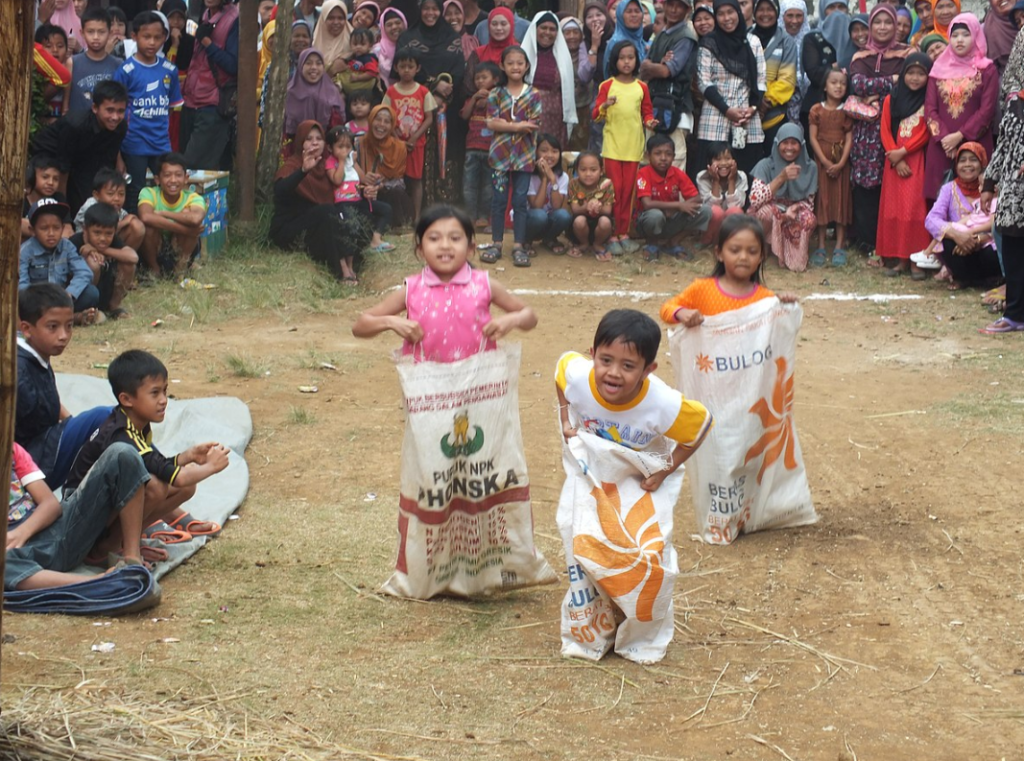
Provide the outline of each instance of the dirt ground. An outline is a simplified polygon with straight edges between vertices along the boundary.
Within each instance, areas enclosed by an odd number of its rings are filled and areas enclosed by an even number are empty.
[[[135,316],[133,327],[78,332],[57,370],[101,374],[91,367],[132,346],[151,349],[166,361],[178,397],[239,396],[251,407],[256,433],[247,454],[252,476],[250,496],[220,538],[163,581],[164,601],[156,610],[100,626],[92,619],[4,615],[4,631],[17,639],[3,646],[3,697],[8,702],[30,690],[67,690],[88,680],[102,705],[104,690],[125,690],[160,701],[170,696],[236,692],[249,711],[367,752],[431,759],[916,759],[1024,759],[1024,565],[1021,558],[1022,348],[1020,337],[983,337],[974,331],[987,320],[975,291],[951,294],[936,285],[883,280],[858,264],[848,272],[783,273],[769,268],[769,287],[799,292],[922,293],[917,301],[868,302],[806,300],[797,369],[796,422],[820,522],[808,528],[747,535],[729,547],[697,543],[688,485],[677,508],[676,537],[682,574],[675,589],[677,632],[663,663],[645,668],[611,655],[597,665],[559,659],[558,613],[567,575],[553,515],[563,478],[551,380],[556,358],[567,349],[586,350],[602,312],[624,304],[655,314],[663,296],[530,295],[541,324],[522,337],[521,412],[539,546],[559,574],[561,583],[481,602],[446,600],[416,604],[373,596],[394,562],[397,482],[403,421],[398,380],[389,356],[397,337],[358,342],[348,331],[356,315],[399,278],[378,277],[370,287],[333,302],[328,314],[290,308],[261,310],[201,326],[173,319],[157,330],[145,326],[159,314]],[[685,266],[602,265],[548,257],[524,271],[506,265],[492,275],[513,288],[591,290],[617,288],[672,293],[711,268],[708,260]],[[226,356],[249,357],[262,373],[253,379],[233,376]],[[100,640],[117,643],[108,656],[89,651]],[[662,376],[671,381],[670,359],[662,356]],[[317,395],[298,394],[303,384],[317,384]],[[337,364],[337,373],[318,368],[321,360]]]

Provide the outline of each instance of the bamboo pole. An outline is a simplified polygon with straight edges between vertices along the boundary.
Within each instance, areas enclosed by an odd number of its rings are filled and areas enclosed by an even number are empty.
[[[256,140],[257,104],[256,98],[258,62],[257,53],[258,15],[258,0],[241,0],[239,18],[238,72],[237,79],[238,92],[237,106],[238,110],[237,127],[236,159],[234,165],[235,175],[239,184],[239,207],[237,219],[243,222],[255,221],[255,164],[252,159],[256,154]]]
[[[284,119],[284,106],[288,80],[292,20],[295,0],[279,0],[273,58],[261,136],[261,143],[257,164],[257,186],[260,190],[263,201],[268,202],[272,200],[274,176],[278,170]]]
[[[15,417],[17,297],[19,270],[20,230],[30,118],[30,87],[33,68],[32,60],[34,17],[32,3],[16,2],[0,2],[0,29],[8,30],[0,47],[0,139],[0,474],[10,474]],[[6,547],[7,520],[0,522],[0,547]],[[0,579],[4,573],[4,558],[0,553]]]

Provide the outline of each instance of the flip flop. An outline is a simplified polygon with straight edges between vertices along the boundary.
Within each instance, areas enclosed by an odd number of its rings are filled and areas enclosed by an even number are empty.
[[[567,252],[567,256],[570,258],[582,258],[582,254],[580,248],[576,246],[572,246]]]
[[[168,545],[191,541],[193,537],[192,534],[184,530],[176,529],[164,521],[158,521],[143,530],[142,534],[143,538],[154,539]]]
[[[173,528],[188,533],[193,537],[198,536],[216,536],[221,532],[222,528],[220,525],[212,521],[205,521],[197,519],[186,511],[183,515],[168,524]],[[202,524],[205,523],[210,524],[216,528],[204,531],[192,530],[193,524]]]
[[[1024,332],[1024,322],[1017,322],[1003,317],[999,319],[983,328],[979,329],[979,333],[990,335],[1017,332]]]
[[[982,304],[987,306],[996,305],[1005,300],[1006,286],[1004,285],[992,289],[984,293],[981,298]]]
[[[390,252],[395,250],[395,246],[390,243],[385,241],[378,245],[370,248],[367,250],[373,253],[383,253]]]
[[[658,261],[661,251],[658,245],[650,244],[644,247],[644,253],[643,257],[645,261],[650,262]]]
[[[826,263],[826,250],[823,248],[818,248],[810,255],[809,262],[813,267],[824,267]]]
[[[595,259],[600,262],[610,262],[613,260],[613,256],[610,250],[599,248],[595,248],[594,251]]]
[[[884,263],[881,258],[875,254],[872,254],[868,256],[867,266],[873,268],[884,268]]]
[[[500,244],[495,243],[482,249],[480,255],[480,261],[484,263],[492,264],[498,261],[502,255]]]
[[[665,250],[666,254],[675,258],[688,262],[693,261],[693,256],[682,246],[672,246]]]
[[[556,255],[562,255],[566,253],[566,246],[562,243],[555,241],[551,241],[548,245],[552,253]]]
[[[847,252],[843,249],[835,249],[832,255],[831,262],[832,266],[837,267],[846,266],[848,258]]]

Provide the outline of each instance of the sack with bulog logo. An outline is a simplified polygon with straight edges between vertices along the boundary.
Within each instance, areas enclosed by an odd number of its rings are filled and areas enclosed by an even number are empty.
[[[643,491],[640,481],[669,467],[673,443],[665,440],[663,449],[638,451],[581,430],[563,446],[563,460],[566,476],[557,511],[558,527],[565,546],[570,584],[561,608],[561,654],[598,661],[613,645],[617,655],[639,663],[660,662],[674,633],[672,591],[678,571],[676,550],[672,542],[673,513],[683,482],[683,467],[668,476],[655,492]]]
[[[427,599],[439,594],[481,596],[500,591],[557,581],[554,572],[534,544],[530,488],[519,421],[518,387],[521,347],[517,344],[503,344],[453,363],[414,362],[412,357],[401,358],[397,366],[405,401],[407,420],[402,456],[398,525],[399,543],[395,571],[381,590],[397,596]]]
[[[707,317],[699,328],[683,328],[670,332],[669,341],[677,388],[688,396],[699,399],[715,414],[716,424],[698,451],[687,461],[699,535],[710,544],[729,544],[742,533],[807,525],[817,522],[793,418],[794,370],[797,337],[803,314],[799,304],[782,304],[773,297],[737,310]]]

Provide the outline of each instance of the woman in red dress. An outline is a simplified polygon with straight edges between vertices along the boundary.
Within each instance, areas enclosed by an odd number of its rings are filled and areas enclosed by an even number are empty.
[[[924,108],[931,60],[925,53],[914,53],[905,59],[895,89],[884,99],[881,115],[881,140],[886,156],[883,172],[876,252],[886,264],[883,274],[889,277],[897,276],[911,268],[910,256],[928,247],[930,237],[923,224],[928,211],[924,195],[925,173],[925,150],[929,140],[929,130],[924,114]],[[925,276],[915,265],[912,277],[916,280],[923,280]]]

